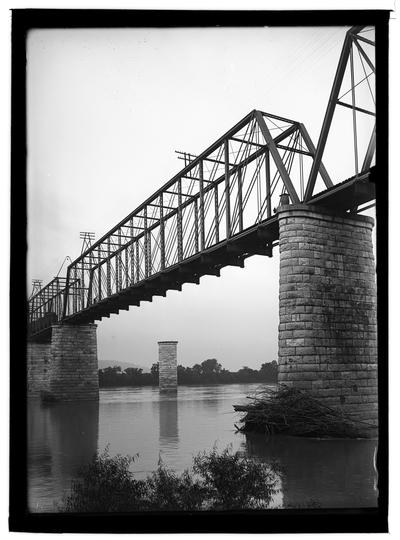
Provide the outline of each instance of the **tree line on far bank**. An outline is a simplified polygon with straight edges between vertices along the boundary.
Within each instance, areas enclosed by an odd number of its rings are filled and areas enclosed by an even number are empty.
[[[246,366],[235,372],[232,372],[223,368],[216,359],[207,359],[200,364],[196,364],[191,367],[185,367],[181,365],[177,366],[178,385],[203,384],[220,384],[241,383],[264,382],[277,383],[277,370],[278,366],[276,361],[262,364],[259,370],[252,369]],[[131,367],[121,370],[121,366],[107,367],[99,370],[99,387],[106,387],[137,386],[147,386],[158,385],[159,381],[158,368],[158,363],[153,363],[150,373],[143,373],[143,369]]]

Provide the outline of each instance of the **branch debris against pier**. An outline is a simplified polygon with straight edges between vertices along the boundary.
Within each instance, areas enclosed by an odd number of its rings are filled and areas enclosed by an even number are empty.
[[[248,397],[252,402],[247,405],[234,405],[234,411],[247,413],[239,420],[244,426],[234,426],[241,432],[260,432],[270,434],[281,434],[311,437],[327,437],[350,438],[362,437],[365,431],[375,427],[365,422],[354,421],[340,410],[329,407],[314,397],[307,391],[284,385],[280,385],[277,389],[269,388]]]

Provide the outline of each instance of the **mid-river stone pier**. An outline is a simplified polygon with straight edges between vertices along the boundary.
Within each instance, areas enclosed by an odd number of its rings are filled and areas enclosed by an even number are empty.
[[[160,391],[173,392],[177,392],[177,341],[158,341],[159,349],[159,387]]]
[[[79,325],[60,324],[52,326],[50,341],[43,343],[27,342],[28,392],[28,397],[41,397],[48,400],[57,401],[98,400],[99,395],[97,346],[97,325],[93,324]]]
[[[356,420],[376,425],[378,409],[377,380],[377,337],[375,268],[372,239],[373,218],[347,213],[339,215],[315,206],[300,204],[282,206],[278,209],[280,254],[279,325],[279,357],[278,382],[310,391],[328,405],[340,408]]]

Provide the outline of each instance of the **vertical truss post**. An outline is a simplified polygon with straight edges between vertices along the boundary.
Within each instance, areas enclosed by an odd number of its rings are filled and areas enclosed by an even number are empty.
[[[353,111],[352,109],[353,121],[353,137],[355,165],[355,175],[359,174],[358,173],[358,156],[357,133],[357,128],[355,104],[355,98],[354,75],[354,70],[353,51],[352,42],[351,40],[350,51],[350,63],[351,79],[352,93],[351,91],[352,97],[352,105]]]
[[[198,202],[196,198],[194,201],[194,241],[195,253],[198,253],[199,249],[199,237],[198,208]]]
[[[218,184],[215,184],[214,189],[214,197],[215,217],[215,231],[216,243],[220,242],[219,241],[219,219],[218,198]]]
[[[121,280],[122,282],[121,265],[122,262],[121,257],[121,250],[120,252],[121,244],[121,231],[119,228],[118,233],[118,252],[116,256],[116,260],[117,270],[116,275],[117,273],[117,279],[116,292],[120,291],[122,287],[122,285]]]
[[[205,248],[205,240],[204,205],[204,179],[203,162],[201,159],[199,162],[199,180],[200,178],[199,187],[200,213],[200,248],[202,252]]]
[[[130,246],[130,283],[131,287],[135,282],[134,263],[134,256],[135,242],[133,242]]]
[[[267,218],[271,217],[271,188],[270,167],[270,162],[269,153],[268,149],[265,153],[265,163],[266,185],[266,202],[267,214]]]
[[[145,278],[149,277],[148,276],[148,232],[147,227],[148,229],[147,214],[147,206],[145,206],[144,211],[144,254],[145,262],[144,260],[145,272]]]
[[[88,257],[89,257],[90,265],[89,281],[88,290],[88,303],[92,304],[96,291],[92,289],[94,289],[96,285],[95,286],[96,275],[95,271],[93,267],[96,263],[94,253],[95,252],[91,251]]]
[[[68,266],[66,275],[66,279],[64,295],[63,312],[62,317],[65,318],[67,314],[69,299],[70,278],[70,266]]]
[[[56,288],[56,311],[58,319],[60,319],[61,310],[59,309],[61,308],[60,303],[60,285],[59,280],[57,277]]]
[[[136,244],[136,254],[135,252],[136,260],[136,282],[139,282],[140,280],[140,267],[139,248],[139,242],[137,239],[135,246]]]
[[[99,243],[98,250],[98,301],[101,301],[102,297],[101,277],[101,248]]]
[[[131,276],[131,285],[133,285],[135,280],[134,269],[134,250],[135,242],[133,242],[130,246],[130,256]],[[130,225],[131,235],[134,236],[133,230],[133,216],[130,220]]]
[[[81,309],[83,309],[85,305],[85,297],[84,299],[85,293],[85,258],[83,258],[81,262],[82,267],[81,270],[81,284],[80,282],[81,292],[80,296],[81,298]]]
[[[160,263],[161,271],[165,271],[165,227],[163,209],[163,194],[161,191],[159,199],[160,209]]]
[[[128,246],[127,246],[124,251],[125,253],[125,287],[126,289],[129,285],[129,265],[128,250]]]
[[[47,303],[47,308],[45,311],[45,313],[52,310],[53,303],[52,299],[53,291],[53,285],[48,292],[49,298],[48,296]]]
[[[239,232],[242,232],[243,228],[243,184],[242,173],[242,169],[240,166],[237,171],[238,175],[238,206],[239,228]]]
[[[76,313],[77,309],[77,295],[78,291],[77,284],[77,269],[75,264],[74,267],[74,275],[73,280],[74,278],[73,291],[73,313]]]
[[[181,262],[183,258],[183,245],[182,222],[182,181],[180,177],[178,180],[178,200],[177,223],[177,237],[178,257],[178,261]]]
[[[229,162],[229,140],[225,138],[224,145],[224,151],[225,173],[225,199],[226,221],[226,238],[231,238],[231,227],[230,204],[230,185]]]
[[[91,268],[90,270],[89,279],[88,289],[87,302],[87,307],[89,307],[92,303],[92,296],[93,278],[94,272]]]
[[[148,276],[152,275],[152,240],[151,231],[148,231],[148,247],[147,245],[148,251],[148,271],[147,269]]]
[[[265,121],[261,112],[259,111],[255,111],[255,116],[262,133],[266,142],[268,146],[269,151],[273,159],[278,170],[280,176],[291,199],[293,204],[297,204],[300,202],[299,198],[283,162]]]
[[[110,245],[110,238],[108,235],[107,242],[107,266],[106,270],[107,274],[106,276],[107,282],[107,296],[111,296],[111,269],[110,252],[111,254]]]
[[[339,61],[336,73],[323,123],[314,158],[311,168],[303,200],[308,201],[312,196],[316,181],[317,176],[320,169],[320,165],[325,147],[333,116],[346,67],[350,51],[351,42],[350,29],[346,34]],[[358,32],[361,27],[356,27],[356,32]]]

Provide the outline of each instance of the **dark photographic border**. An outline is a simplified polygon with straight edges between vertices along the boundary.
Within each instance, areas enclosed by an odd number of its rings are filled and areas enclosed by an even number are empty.
[[[11,194],[10,339],[10,486],[9,529],[13,531],[40,532],[166,533],[177,532],[204,533],[215,532],[234,533],[387,532],[388,488],[388,48],[389,10],[345,11],[236,11],[114,10],[12,9],[12,55]],[[36,28],[55,28],[210,27],[305,26],[335,26],[372,25],[376,27],[377,152],[375,172],[377,224],[378,343],[379,419],[379,443],[377,459],[379,499],[377,508],[351,509],[274,510],[231,512],[160,512],[136,514],[44,514],[29,513],[27,502],[27,407],[26,352],[26,297],[27,210],[26,177],[27,139],[26,116],[26,37],[29,30]]]

